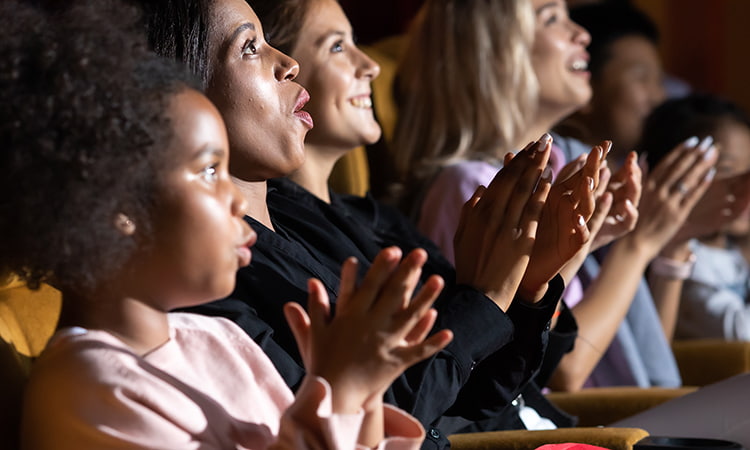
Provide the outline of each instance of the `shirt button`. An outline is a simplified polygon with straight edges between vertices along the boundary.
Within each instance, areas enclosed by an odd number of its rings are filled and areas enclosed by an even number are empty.
[[[440,437],[440,433],[437,429],[433,428],[431,428],[429,434],[430,432],[430,436],[435,439],[439,439]]]

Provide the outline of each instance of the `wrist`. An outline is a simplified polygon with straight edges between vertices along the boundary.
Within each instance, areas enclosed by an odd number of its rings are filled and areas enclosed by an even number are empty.
[[[651,274],[675,280],[684,280],[689,278],[692,272],[695,262],[695,255],[690,251],[685,259],[674,259],[660,255],[655,258],[652,261],[649,267]]]

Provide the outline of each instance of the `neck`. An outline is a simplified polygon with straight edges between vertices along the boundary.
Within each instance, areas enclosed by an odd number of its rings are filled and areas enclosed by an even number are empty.
[[[247,215],[253,218],[271,230],[274,231],[266,201],[267,185],[265,181],[245,181],[232,176],[232,181],[238,188],[246,201],[248,205],[248,210]]]
[[[330,203],[330,194],[328,186],[328,180],[335,164],[346,152],[339,149],[306,144],[305,147],[306,160],[302,167],[289,176],[290,179],[304,188],[323,201]]]
[[[167,312],[158,310],[141,301],[104,289],[84,297],[67,292],[63,293],[62,309],[58,328],[77,326],[92,330],[102,330],[110,333],[115,336],[139,355],[145,354],[159,347],[169,340],[169,328]]]
[[[548,132],[561,120],[567,115],[567,111],[563,112],[556,108],[545,107],[544,105],[540,105],[533,121],[526,129],[518,143],[519,148],[522,148],[529,143],[538,140],[543,134]]]

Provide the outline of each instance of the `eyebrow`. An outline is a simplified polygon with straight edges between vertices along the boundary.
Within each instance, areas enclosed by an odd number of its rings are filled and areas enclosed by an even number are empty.
[[[335,30],[332,30],[325,33],[316,41],[316,45],[320,45],[321,44],[333,36],[342,38],[346,37],[347,32]]]
[[[233,42],[240,34],[246,30],[250,30],[255,31],[256,29],[255,25],[253,23],[247,22],[240,25],[240,26],[236,28],[230,37],[229,42]]]
[[[557,2],[553,1],[552,1],[542,5],[535,10],[535,15],[538,15],[542,13],[545,9],[550,8],[557,6]]]
[[[208,145],[201,148],[193,154],[191,159],[194,161],[206,156],[211,156],[222,157],[228,153],[224,149],[210,145]]]

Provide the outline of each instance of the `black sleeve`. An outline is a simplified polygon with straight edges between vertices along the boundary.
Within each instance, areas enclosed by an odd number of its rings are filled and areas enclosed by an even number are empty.
[[[550,321],[565,285],[558,275],[550,283],[546,294],[540,302],[532,304],[517,299],[513,301],[507,313],[514,325],[513,341],[477,365],[472,372],[468,381],[463,387],[456,402],[449,411],[450,415],[459,416],[475,421],[487,419],[501,413],[517,396],[539,369],[547,346]]]
[[[548,384],[549,379],[564,355],[572,350],[577,336],[577,323],[572,313],[563,300],[560,300],[560,313],[555,326],[550,332],[548,345],[539,372],[534,378],[535,383],[540,387],[544,387]]]

